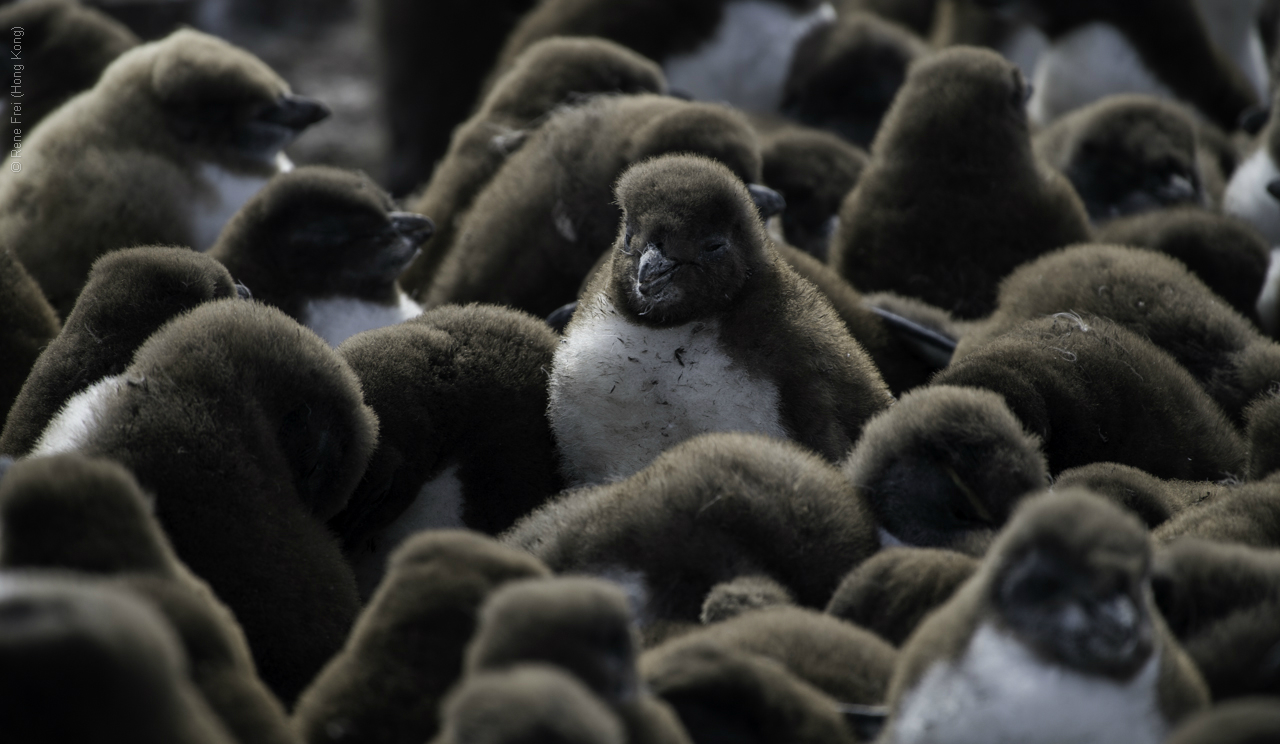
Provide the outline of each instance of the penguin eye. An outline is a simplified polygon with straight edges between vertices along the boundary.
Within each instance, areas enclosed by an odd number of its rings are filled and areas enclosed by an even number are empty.
[[[622,252],[626,255],[632,255],[631,245],[633,234],[632,228],[628,225],[625,230],[624,235],[624,242]]]
[[[703,253],[709,254],[717,252],[727,248],[728,244],[724,241],[715,241],[705,245],[703,248]]]

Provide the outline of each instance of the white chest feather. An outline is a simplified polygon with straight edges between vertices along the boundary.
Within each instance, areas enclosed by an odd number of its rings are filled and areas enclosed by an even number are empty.
[[[780,438],[788,437],[780,419],[778,390],[772,382],[751,375],[720,348],[717,323],[697,322],[669,328],[649,328],[631,323],[602,297],[584,303],[578,312],[586,315],[574,325],[555,353],[550,384],[549,416],[568,478],[578,484],[620,480],[643,468],[662,451],[692,436],[711,431],[755,431]]]
[[[1110,24],[1098,22],[1083,26],[1059,39],[1040,55],[1034,78],[1034,93],[1028,105],[1029,116],[1039,124],[1047,124],[1066,113],[1109,95],[1124,93],[1141,93],[1175,99],[1173,92],[1148,69],[1139,54],[1122,32]]]
[[[1280,331],[1280,248],[1272,248],[1270,255],[1270,261],[1262,290],[1256,304],[1256,308],[1262,329],[1270,336],[1275,337]]]
[[[367,598],[373,593],[383,576],[389,556],[405,539],[422,530],[435,529],[466,529],[462,519],[463,499],[463,487],[458,475],[458,465],[453,464],[423,485],[414,500],[404,512],[374,537],[370,544],[361,547],[353,558],[353,566],[361,595]]]
[[[204,163],[199,170],[200,190],[192,205],[191,218],[191,229],[196,250],[205,251],[212,247],[226,224],[236,212],[265,186],[271,176],[234,173],[212,163]],[[276,158],[278,174],[293,170],[293,163],[281,152]]]
[[[334,297],[307,301],[302,314],[303,324],[312,329],[332,346],[336,347],[349,337],[361,332],[396,324],[420,315],[423,308],[398,289],[398,300],[397,305],[386,305],[349,297]]]
[[[1269,100],[1269,76],[1265,52],[1258,29],[1257,16],[1262,0],[1196,0],[1197,8],[1214,45],[1244,73],[1263,103]]]
[[[981,625],[974,635],[969,647],[957,662],[938,661],[901,701],[885,741],[889,744],[1116,744],[1160,744],[1167,733],[1167,726],[1158,706],[1157,686],[1160,660],[1158,651],[1130,681],[1119,683],[1100,677],[1086,675],[1042,661],[1019,642],[990,624]]]
[[[118,375],[104,378],[69,399],[49,423],[31,452],[31,456],[43,456],[74,451],[83,447],[100,425],[103,412],[111,400],[118,392],[122,383]]]
[[[765,0],[735,0],[726,4],[721,23],[711,38],[694,51],[669,57],[664,62],[664,69],[670,89],[685,92],[700,100],[726,102],[750,112],[773,113],[779,109],[794,50],[801,38],[818,25],[832,21],[836,14],[828,2],[809,12],[799,12],[782,4]]]
[[[1239,217],[1250,223],[1274,246],[1280,244],[1280,202],[1267,191],[1267,185],[1272,181],[1280,178],[1280,171],[1265,147],[1261,147],[1235,171],[1225,192],[1223,200],[1223,211]]]

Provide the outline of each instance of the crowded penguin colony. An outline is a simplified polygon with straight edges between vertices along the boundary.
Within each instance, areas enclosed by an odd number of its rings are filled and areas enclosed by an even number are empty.
[[[401,0],[105,2],[0,0],[10,74],[0,104],[14,134],[0,177],[0,743],[25,744],[1252,744],[1280,742],[1280,87],[1280,0]],[[330,147],[307,148],[328,127]],[[351,168],[368,151],[384,161]]]

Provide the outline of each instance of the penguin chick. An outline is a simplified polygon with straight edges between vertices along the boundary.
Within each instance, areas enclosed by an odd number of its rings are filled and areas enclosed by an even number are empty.
[[[21,172],[12,172],[0,186],[0,243],[11,246],[62,316],[69,312],[94,260],[108,251],[139,245],[184,245],[203,250],[211,246],[225,223],[274,174],[291,166],[280,152],[299,132],[328,114],[320,103],[290,93],[287,85],[257,58],[216,38],[183,29],[162,40],[132,49],[113,62],[95,85],[46,119],[23,143]]]
[[[103,583],[136,594],[161,613],[175,630],[191,664],[190,675],[207,702],[240,744],[292,744],[297,741],[283,708],[257,676],[246,639],[230,611],[175,556],[169,542],[151,512],[151,503],[128,470],[109,460],[67,454],[48,457],[27,458],[15,464],[0,482],[0,570],[27,569],[67,569],[103,577]]]
[[[419,530],[462,526],[491,534],[499,533],[563,488],[547,417],[547,375],[557,343],[557,335],[540,320],[508,308],[473,305],[438,307],[407,323],[357,335],[338,350],[360,379],[365,401],[379,417],[379,442],[361,480],[345,508],[329,522],[343,539],[364,596],[373,592],[388,555],[405,537]]]
[[[1280,552],[1190,538],[1176,540],[1157,553],[1153,574],[1156,601],[1166,622],[1204,677],[1214,701],[1259,694],[1280,695]]]
[[[1152,96],[1124,95],[1107,97],[1064,116],[1036,134],[1033,141],[1038,155],[1068,178],[1082,200],[1092,222],[1098,224],[1114,218],[1186,204],[1209,205],[1200,174],[1195,123],[1190,113],[1173,104]]]
[[[874,366],[815,287],[791,271],[772,248],[746,188],[728,168],[701,157],[666,156],[633,167],[619,180],[615,194],[624,213],[609,262],[592,280],[557,352],[551,376],[548,412],[567,480],[579,484],[622,479],[643,467],[665,448],[706,431],[752,431],[795,440],[833,461],[845,453],[870,417],[893,400]]]
[[[719,623],[746,613],[772,607],[794,605],[794,599],[789,591],[782,585],[765,575],[746,575],[715,585],[708,594],[702,605],[700,620],[704,625]]]
[[[421,299],[425,307],[477,301],[507,304],[543,317],[572,299],[600,255],[606,252],[617,232],[621,212],[614,202],[613,185],[630,165],[671,152],[700,154],[721,161],[743,182],[752,183],[753,198],[766,217],[782,210],[776,191],[759,186],[761,167],[758,141],[746,118],[727,107],[652,95],[605,95],[554,112],[503,165],[476,198],[461,223],[455,226],[457,236]]]
[[[1192,717],[1176,729],[1165,744],[1266,744],[1280,738],[1280,698],[1272,696],[1230,701],[1215,705],[1211,708]]]
[[[471,675],[451,692],[442,709],[443,730],[432,744],[521,744],[525,742],[544,744],[626,744],[626,731],[611,710],[572,676],[550,665],[527,664],[502,672]]]
[[[697,744],[714,744],[728,741],[758,744],[783,741],[798,744],[851,744],[858,741],[843,720],[838,703],[769,658],[725,647],[708,639],[677,646],[665,644],[644,653],[639,661],[645,684],[676,711],[691,740]]]
[[[839,702],[860,705],[871,705],[883,703],[897,658],[897,650],[873,633],[817,611],[798,607],[773,607],[752,612],[699,629],[665,642],[657,647],[678,654],[681,648],[693,648],[708,641],[727,648],[769,658],[782,665],[791,673]]]
[[[836,589],[824,611],[828,614],[872,631],[895,646],[901,646],[928,614],[951,598],[959,587],[975,573],[979,564],[978,559],[954,551],[928,548],[889,547],[882,550],[847,574]]]
[[[319,338],[274,308],[235,299],[207,303],[169,322],[139,348],[129,368],[119,376],[106,378],[72,399],[47,428],[34,454],[74,451],[114,459],[134,472],[142,486],[156,495],[156,514],[182,560],[234,611],[250,641],[264,681],[288,704],[339,647],[360,608],[353,573],[323,522],[341,509],[357,484],[376,442],[376,417],[362,402],[359,382],[348,366]]]
[[[781,110],[787,117],[811,127],[827,130],[862,148],[869,147],[913,63],[930,53],[927,44],[907,29],[868,12],[839,13],[834,22],[815,27],[798,45],[789,70]]]
[[[276,307],[316,332],[333,347],[360,331],[391,325],[419,315],[422,309],[397,288],[396,278],[434,231],[433,221],[421,215],[396,211],[390,197],[364,174],[311,165],[275,177],[232,218],[209,253],[252,290],[255,299]]]
[[[1219,497],[1229,488],[1225,485],[1206,481],[1161,480],[1137,468],[1112,462],[1098,462],[1061,471],[1054,480],[1053,490],[1083,488],[1105,498],[1135,514],[1148,528],[1155,529],[1185,509]]]
[[[1249,460],[1247,474],[1247,480],[1253,481],[1266,479],[1280,470],[1280,390],[1273,390],[1270,394],[1258,397],[1246,410],[1244,416],[1247,425],[1246,434],[1249,450]]]
[[[1088,217],[1068,180],[1033,154],[1024,105],[1029,88],[1016,68],[993,51],[959,47],[940,51],[912,67],[873,144],[871,162],[841,208],[839,225],[831,244],[831,265],[863,292],[889,290],[924,300],[966,319],[985,315],[994,307],[997,282],[1016,266],[1052,249],[1089,239]]]
[[[441,161],[435,168],[423,191],[409,201],[413,211],[433,216],[438,229],[419,255],[400,277],[400,284],[414,297],[426,287],[457,236],[457,228],[478,193],[492,179],[505,161],[556,108],[586,96],[601,93],[635,94],[665,92],[665,80],[658,65],[628,49],[603,39],[554,37],[534,43],[515,60],[512,69],[499,78],[474,115],[457,128]]]
[[[431,530],[409,538],[393,553],[386,576],[358,619],[343,648],[327,664],[299,699],[294,712],[295,726],[304,741],[313,744],[356,741],[378,744],[430,741],[442,725],[440,702],[462,675],[465,646],[475,630],[479,607],[494,589],[510,581],[551,576],[546,567],[523,552],[501,546],[481,535],[459,531]]]
[[[0,312],[7,320],[0,329],[0,355],[5,361],[0,366],[0,427],[4,426],[15,402],[33,366],[48,344],[59,334],[61,327],[58,316],[50,305],[37,284],[26,271],[9,248],[0,246]],[[22,454],[9,451],[0,440],[0,453]]]
[[[1152,532],[1156,544],[1168,544],[1181,537],[1193,537],[1266,549],[1280,548],[1280,483],[1270,480],[1245,484],[1228,490],[1191,508],[1187,508]]]
[[[1233,420],[1240,421],[1247,403],[1280,382],[1280,345],[1261,335],[1253,324],[1238,314],[1176,260],[1150,251],[1113,246],[1085,245],[1052,252],[1018,268],[1001,282],[997,309],[978,331],[966,335],[956,348],[955,359],[962,359],[997,336],[1025,321],[1064,312],[1102,316],[1147,339],[1171,355]]]
[[[672,448],[630,479],[610,485],[567,492],[518,522],[503,538],[504,542],[530,551],[558,573],[589,573],[619,580],[635,596],[640,621],[647,626],[659,621],[696,622],[705,596],[717,584],[745,575],[767,575],[786,588],[800,605],[821,608],[844,573],[874,553],[878,546],[872,513],[835,468],[793,444],[755,435],[720,433],[703,435]]]
[[[1247,457],[1244,441],[1223,413],[1192,376],[1168,354],[1135,333],[1101,317],[1062,313],[1021,324],[955,361],[933,378],[932,384],[983,388],[1000,394],[1027,431],[1040,437],[1051,474],[1094,462],[1115,462],[1136,467],[1162,479],[1221,480],[1244,472]]]
[[[1008,517],[1019,498],[1048,485],[1048,472],[1039,436],[1029,433],[997,393],[933,384],[905,394],[899,402],[873,419],[841,466],[848,481],[863,496],[876,514],[881,544],[947,548],[979,555]]]
[[[184,248],[145,247],[113,251],[95,261],[84,288],[63,325],[62,332],[41,352],[18,396],[0,437],[0,451],[18,456],[29,453],[50,421],[70,398],[104,378],[122,373],[142,343],[170,319],[206,301],[236,297],[244,291],[218,261]]]
[[[1239,313],[1255,322],[1260,320],[1258,303],[1268,271],[1270,247],[1257,231],[1240,219],[1194,207],[1166,209],[1114,220],[1099,227],[1096,233],[1097,243],[1146,248],[1175,258]],[[1280,315],[1271,322],[1280,321]]]
[[[10,59],[10,68],[21,82],[17,90],[22,96],[13,98],[7,90],[2,97],[5,105],[0,110],[6,120],[15,119],[28,131],[75,94],[92,87],[104,69],[120,55],[141,43],[137,36],[125,26],[98,9],[85,6],[74,0],[33,0],[28,2],[9,4],[0,10],[0,27],[22,30],[20,60]]]
[[[1208,691],[1194,666],[1174,641],[1153,605],[1149,575],[1151,558],[1148,534],[1136,518],[1088,492],[1077,490],[1027,499],[987,555],[977,573],[919,627],[904,647],[890,691],[890,716],[882,742],[1111,741],[1158,744],[1181,719],[1209,705]]]
[[[232,744],[235,740],[218,721],[187,677],[188,665],[173,631],[155,611],[123,593],[61,577],[6,574],[0,578],[0,716],[5,722],[5,741],[17,744],[88,741],[152,744]]]
[[[762,174],[765,185],[776,190],[786,201],[787,205],[781,216],[783,233],[787,242],[825,263],[829,252],[829,243],[838,221],[838,212],[845,196],[854,188],[868,160],[866,152],[833,134],[795,125],[783,125],[770,129],[756,124],[761,133]]]
[[[591,578],[554,578],[514,582],[496,590],[482,606],[474,636],[467,648],[465,666],[468,678],[484,671],[500,671],[530,662],[550,664],[570,672],[619,716],[628,732],[627,741],[636,744],[681,744],[689,741],[673,711],[653,696],[641,684],[636,666],[638,638],[632,626],[627,596],[611,583]]]

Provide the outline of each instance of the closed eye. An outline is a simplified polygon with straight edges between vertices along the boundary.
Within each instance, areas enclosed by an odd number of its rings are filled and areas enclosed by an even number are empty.
[[[713,253],[725,249],[729,245],[725,242],[721,241],[719,242],[709,243],[703,247],[703,253]]]

